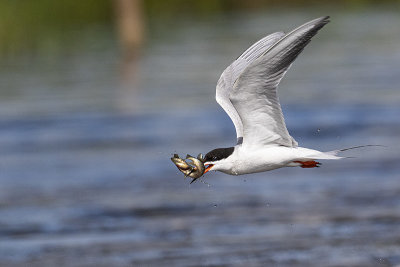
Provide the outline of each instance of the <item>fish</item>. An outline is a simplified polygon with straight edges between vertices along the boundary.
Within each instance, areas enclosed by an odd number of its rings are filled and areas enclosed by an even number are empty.
[[[204,160],[202,156],[202,154],[199,154],[197,158],[187,155],[186,158],[190,163],[190,164],[194,166],[194,168],[192,172],[188,175],[193,179],[191,182],[192,183],[202,176],[203,175],[205,171]]]
[[[194,167],[190,165],[184,160],[180,158],[178,154],[174,154],[173,158],[172,156],[171,159],[171,160],[177,167],[183,174],[184,172],[185,177],[186,177],[192,173],[194,168]]]
[[[200,153],[196,158],[192,156],[188,155],[186,156],[186,160],[180,158],[178,154],[174,154],[174,155],[171,159],[171,160],[177,167],[185,176],[185,177],[189,177],[192,178],[191,184],[203,175],[205,171],[204,160],[205,162],[203,155]]]

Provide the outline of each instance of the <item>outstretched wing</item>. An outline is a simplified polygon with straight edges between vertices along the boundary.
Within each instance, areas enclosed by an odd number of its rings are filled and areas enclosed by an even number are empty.
[[[326,24],[329,22],[329,17],[322,17],[304,24],[281,38],[266,50],[261,55],[245,68],[236,80],[232,89],[229,93],[229,98],[242,122],[243,128],[243,145],[249,146],[275,144],[290,147],[296,147],[297,143],[288,133],[277,94],[277,86],[292,63],[310,41],[313,36]]]
[[[216,91],[216,100],[229,116],[234,124],[236,131],[238,144],[242,142],[243,136],[243,126],[240,117],[229,98],[234,83],[242,72],[255,60],[259,57],[270,47],[285,35],[283,32],[276,32],[265,37],[254,44],[249,48],[240,56],[229,66],[225,69],[220,78],[217,84]]]

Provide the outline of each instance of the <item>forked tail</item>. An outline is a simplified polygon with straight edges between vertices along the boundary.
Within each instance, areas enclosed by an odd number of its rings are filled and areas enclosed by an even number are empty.
[[[353,157],[349,157],[339,156],[339,153],[350,150],[359,148],[370,147],[385,147],[382,145],[362,145],[360,146],[356,146],[348,148],[341,149],[324,152],[319,152],[311,154],[309,154],[303,158],[299,160],[293,162],[299,165],[296,166],[299,166],[303,168],[311,168],[318,167],[322,164],[314,160],[335,160],[345,158],[351,158]]]
[[[338,157],[339,153],[350,150],[367,147],[386,147],[382,145],[359,145],[361,146],[356,146],[342,149],[334,150],[326,152],[322,152],[322,154],[324,154],[328,156],[328,158],[316,158],[319,159],[334,159],[349,158],[353,158],[351,157],[345,157],[339,156]]]

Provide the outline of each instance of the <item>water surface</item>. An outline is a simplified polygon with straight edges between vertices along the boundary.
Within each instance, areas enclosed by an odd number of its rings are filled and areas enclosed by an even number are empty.
[[[365,144],[381,144],[387,147],[361,149],[347,154],[356,158],[326,163],[319,169],[288,168],[265,173],[233,177],[220,173],[210,173],[200,182],[190,185],[168,159],[174,153],[189,154],[205,153],[213,148],[233,145],[235,141],[233,125],[214,100],[216,82],[223,69],[253,42],[271,32],[285,30],[322,14],[312,11],[259,14],[238,14],[195,21],[180,19],[175,23],[153,27],[139,60],[129,63],[122,61],[111,28],[102,26],[76,33],[75,47],[66,49],[65,54],[24,56],[0,64],[0,265],[9,266],[316,266],[394,266],[400,264],[399,230],[400,216],[400,142],[400,77],[399,14],[386,10],[367,10],[359,13],[332,13],[332,22],[326,26],[299,58],[281,84],[279,92],[289,130],[302,146],[325,150]],[[91,38],[82,38],[89,30]]]

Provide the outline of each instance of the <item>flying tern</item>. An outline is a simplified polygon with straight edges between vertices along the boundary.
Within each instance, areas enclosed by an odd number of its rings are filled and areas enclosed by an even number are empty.
[[[316,160],[335,160],[343,158],[337,155],[341,150],[323,152],[312,149],[300,147],[293,137],[289,133],[286,127],[277,93],[277,88],[281,80],[294,61],[317,32],[329,22],[329,17],[325,16],[308,22],[288,33],[279,32],[273,33],[261,39],[249,48],[224,70],[216,86],[216,100],[229,116],[235,126],[237,137],[237,143],[234,147],[224,148],[218,148],[208,152],[204,158],[205,173],[211,170],[223,172],[232,175],[239,175],[267,171],[284,167],[293,167],[312,168],[317,167],[321,164]]]

